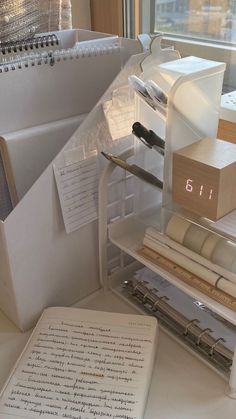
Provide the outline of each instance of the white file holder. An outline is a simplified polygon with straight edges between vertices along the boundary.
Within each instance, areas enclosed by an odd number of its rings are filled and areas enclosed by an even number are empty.
[[[34,324],[44,307],[51,305],[69,305],[99,288],[98,272],[97,229],[96,221],[69,235],[65,233],[54,177],[52,164],[51,162],[27,192],[24,188],[24,195],[4,221],[0,221],[0,307],[19,328],[26,330]],[[18,71],[9,69],[5,74],[0,74],[0,82],[3,89],[4,103],[2,100],[1,111],[2,138],[8,132],[13,120],[13,130],[25,130],[65,118],[87,113],[95,104],[101,95],[119,72],[127,59],[133,53],[140,52],[140,44],[136,41],[114,37],[107,43],[108,49],[100,50],[90,44],[77,59],[63,59],[51,67],[47,64],[23,68]],[[81,41],[93,39],[96,34],[85,31],[76,31],[76,37]],[[72,42],[64,36],[64,42]],[[33,95],[29,92],[33,85]],[[70,47],[67,43],[64,47]]]

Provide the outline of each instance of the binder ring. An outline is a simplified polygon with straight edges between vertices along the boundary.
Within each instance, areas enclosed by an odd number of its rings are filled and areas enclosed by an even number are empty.
[[[156,300],[153,304],[151,309],[154,311],[157,311],[158,310],[158,306],[159,300],[160,299]]]
[[[146,303],[146,299],[149,294],[150,296],[150,291],[149,290],[143,295],[142,302],[145,303]]]
[[[133,290],[133,295],[134,295],[139,285],[139,281],[135,286]]]
[[[210,356],[213,356],[214,352],[215,349],[218,344],[219,342],[220,344],[220,340],[222,342],[226,342],[224,338],[221,337],[217,339],[211,347],[209,353]]]
[[[160,298],[160,300],[165,301],[169,301],[169,298],[166,296],[162,296],[158,298]]]
[[[162,297],[158,297],[158,298],[153,304],[151,308],[153,311],[157,311],[158,309],[158,305],[160,302],[161,301],[167,301],[170,299],[166,296],[160,296]]]
[[[209,328],[205,328],[205,329],[201,331],[197,338],[196,344],[197,346],[199,345],[202,338],[205,334],[209,332],[210,333],[213,331]]]
[[[141,283],[142,285],[142,282],[146,283],[143,281],[138,281],[136,285],[134,287],[133,292],[133,296],[140,285]]]
[[[189,329],[191,326],[191,325],[198,324],[199,322],[199,320],[198,319],[194,319],[190,321],[189,321],[185,327],[184,334],[183,332],[184,336],[187,336]]]

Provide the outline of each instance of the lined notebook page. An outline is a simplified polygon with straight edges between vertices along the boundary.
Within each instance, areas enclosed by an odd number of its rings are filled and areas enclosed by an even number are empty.
[[[155,318],[147,316],[115,314],[74,308],[51,308],[44,311],[42,316],[5,386],[0,396],[0,418],[52,418],[50,417],[77,419],[119,418],[142,419],[154,358],[157,323]]]

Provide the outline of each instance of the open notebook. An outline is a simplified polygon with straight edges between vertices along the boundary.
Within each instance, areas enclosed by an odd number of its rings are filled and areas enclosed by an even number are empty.
[[[148,316],[110,313],[74,308],[50,308],[45,310],[23,352],[16,364],[0,396],[0,418],[5,419],[53,417],[74,419],[117,418],[142,419],[154,360],[157,335],[157,322],[154,317]]]

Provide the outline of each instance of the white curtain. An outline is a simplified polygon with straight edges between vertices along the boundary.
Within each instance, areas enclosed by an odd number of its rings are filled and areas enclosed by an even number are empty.
[[[0,42],[14,42],[16,41],[30,38],[37,33],[46,32],[50,32],[63,29],[69,29],[72,27],[71,6],[71,0],[0,0]]]

